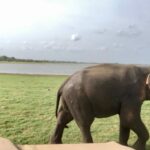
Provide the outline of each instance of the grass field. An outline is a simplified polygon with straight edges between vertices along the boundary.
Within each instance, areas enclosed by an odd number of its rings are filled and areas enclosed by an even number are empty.
[[[27,75],[6,75],[0,74],[0,136],[5,137],[10,139],[14,142],[18,144],[41,144],[48,143],[49,136],[52,135],[56,123],[55,112],[56,94],[58,89],[61,84],[68,76],[49,76]],[[94,123],[93,123],[91,131],[95,142],[118,141],[119,128],[118,123],[119,125],[118,115],[112,117],[103,119],[95,119]],[[77,126],[74,121],[69,124],[69,129],[65,129],[63,140],[64,143],[80,143],[82,140],[80,132]],[[150,102],[145,102],[142,108],[142,118],[148,129],[150,132]],[[131,134],[129,144],[133,143],[136,139],[136,135],[132,132]],[[148,141],[148,145],[150,145],[150,141]]]

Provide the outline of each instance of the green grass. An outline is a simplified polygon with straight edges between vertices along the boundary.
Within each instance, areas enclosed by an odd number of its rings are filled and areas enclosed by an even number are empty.
[[[68,76],[49,76],[27,75],[8,75],[0,74],[0,136],[11,139],[14,143],[21,144],[43,144],[48,143],[49,136],[51,136],[53,132],[56,123],[55,112],[56,94],[58,89],[61,84]],[[95,142],[118,141],[119,129],[119,119],[117,115],[115,116],[103,119],[95,119],[94,123],[93,123],[91,131]],[[69,124],[69,128],[64,130],[63,143],[81,143],[82,140],[80,131],[74,121]],[[142,108],[142,118],[148,129],[150,132],[150,116],[149,118],[150,110],[150,102],[145,102]],[[135,135],[132,131],[129,143],[132,144],[136,139]],[[148,141],[148,145],[150,145],[150,141]]]

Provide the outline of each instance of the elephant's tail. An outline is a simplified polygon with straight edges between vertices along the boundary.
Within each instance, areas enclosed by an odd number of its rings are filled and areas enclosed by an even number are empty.
[[[58,115],[58,110],[59,112],[58,108],[59,110],[59,105],[63,91],[63,89],[65,85],[69,80],[71,77],[71,76],[62,84],[57,93],[56,107],[55,113],[56,119]],[[68,128],[67,124],[65,127],[66,128]]]
[[[58,110],[61,97],[61,96],[63,92],[63,88],[67,82],[68,82],[71,77],[72,76],[68,77],[68,78],[61,86],[58,91],[57,95],[56,108],[55,113],[57,119],[58,114]]]
[[[58,109],[60,100],[62,93],[62,92],[61,88],[60,88],[57,94],[56,109],[55,111],[56,119],[58,114]]]

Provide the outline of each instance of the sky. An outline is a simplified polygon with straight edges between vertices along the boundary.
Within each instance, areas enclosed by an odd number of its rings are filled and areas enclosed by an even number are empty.
[[[0,0],[0,55],[5,55],[20,58],[66,61],[90,62],[107,63],[127,63],[146,64],[150,64],[149,55],[150,57],[150,1],[148,0],[91,0],[19,0]]]

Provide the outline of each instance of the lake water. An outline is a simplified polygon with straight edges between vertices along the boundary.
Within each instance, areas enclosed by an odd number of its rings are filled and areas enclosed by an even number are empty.
[[[89,66],[94,65],[96,64],[79,63],[0,63],[0,73],[4,73],[19,74],[35,74],[48,75],[52,74],[59,75],[68,75],[72,74],[77,71],[83,69],[83,68]]]

